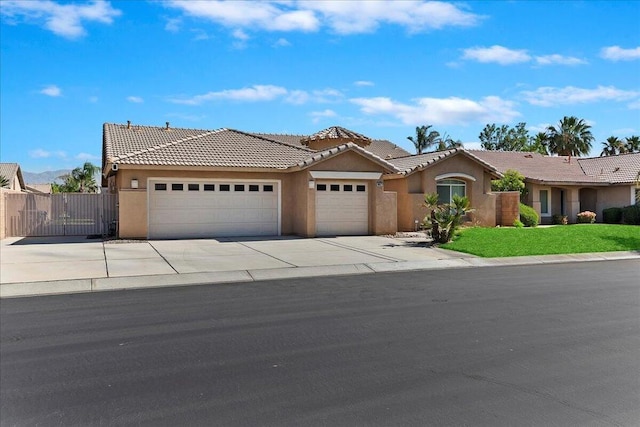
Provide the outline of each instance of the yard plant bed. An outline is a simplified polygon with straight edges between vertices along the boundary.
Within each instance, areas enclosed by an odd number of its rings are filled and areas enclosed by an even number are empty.
[[[640,250],[640,226],[627,225],[581,224],[531,228],[488,228],[476,227],[463,229],[454,241],[440,246],[443,248],[476,255],[483,257],[499,257],[580,253]]]

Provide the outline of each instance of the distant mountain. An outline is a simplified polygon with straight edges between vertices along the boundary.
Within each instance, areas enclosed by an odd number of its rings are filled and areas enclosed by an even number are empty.
[[[68,174],[72,171],[69,169],[61,169],[63,170],[48,171],[37,173],[22,171],[23,178],[26,184],[46,184],[54,182],[61,183],[63,181],[57,177]]]

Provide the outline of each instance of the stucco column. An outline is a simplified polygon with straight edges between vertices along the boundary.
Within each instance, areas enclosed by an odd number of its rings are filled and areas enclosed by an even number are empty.
[[[529,189],[529,198],[531,201],[531,207],[535,210],[538,215],[539,218],[542,218],[541,210],[540,191],[540,187],[537,185],[532,184],[530,188]]]
[[[567,200],[566,201],[566,214],[568,217],[568,223],[577,223],[577,215],[580,211],[579,188],[571,188],[565,190]]]

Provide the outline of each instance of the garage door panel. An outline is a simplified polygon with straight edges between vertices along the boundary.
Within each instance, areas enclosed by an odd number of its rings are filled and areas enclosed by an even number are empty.
[[[368,186],[366,182],[358,181],[318,181],[316,185],[316,235],[363,235],[369,233],[368,220]],[[357,191],[358,188],[364,191]]]
[[[277,182],[257,183],[249,181],[243,183],[199,182],[199,191],[187,191],[189,182],[184,184],[184,191],[172,190],[169,184],[166,191],[156,191],[153,182],[149,187],[149,238],[183,238],[268,235],[278,235],[279,227]],[[214,191],[204,191],[204,184],[214,185]],[[262,191],[267,184],[275,191],[266,192]],[[224,185],[228,185],[229,191],[219,191]],[[260,191],[247,191],[256,188]]]

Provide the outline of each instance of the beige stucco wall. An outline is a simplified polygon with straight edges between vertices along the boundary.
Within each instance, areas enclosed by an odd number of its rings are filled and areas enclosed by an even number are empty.
[[[496,196],[495,209],[496,213],[495,218],[496,225],[507,226],[513,226],[514,222],[519,219],[520,209],[519,210],[520,196],[520,191],[506,191],[504,192],[498,192],[494,193]]]
[[[471,223],[479,225],[490,226],[496,226],[495,213],[495,202],[496,196],[490,193],[491,183],[491,175],[487,173],[482,165],[462,154],[456,154],[424,170],[400,179],[385,179],[385,190],[397,192],[397,203],[398,207],[397,220],[399,231],[411,231],[415,229],[415,221],[422,223],[427,213],[427,209],[423,205],[425,193],[436,193],[436,177],[445,174],[461,174],[453,178],[466,182],[466,194],[469,199],[474,212],[468,215]],[[473,177],[475,181],[464,176],[465,175]]]
[[[178,167],[160,168],[121,166],[115,177],[108,180],[119,190],[119,238],[147,238],[147,183],[150,178],[168,178],[193,179],[276,180],[280,181],[281,203],[281,234],[286,235],[295,234],[307,237],[315,236],[315,187],[310,189],[311,171],[386,172],[382,166],[353,151],[347,151],[337,156],[313,164],[310,168],[295,172],[258,172],[216,171],[205,168],[191,168],[187,169]],[[376,234],[395,232],[396,216],[396,203],[395,194],[384,194],[383,188],[376,187],[376,180],[369,180],[370,232]],[[131,179],[138,180],[138,189],[131,189]]]
[[[596,210],[597,217],[597,221],[602,221],[603,215],[602,211],[607,208],[614,207],[621,207],[628,206],[635,203],[634,199],[634,194],[635,186],[631,185],[622,185],[618,186],[612,186],[604,188],[599,188],[597,192]]]

